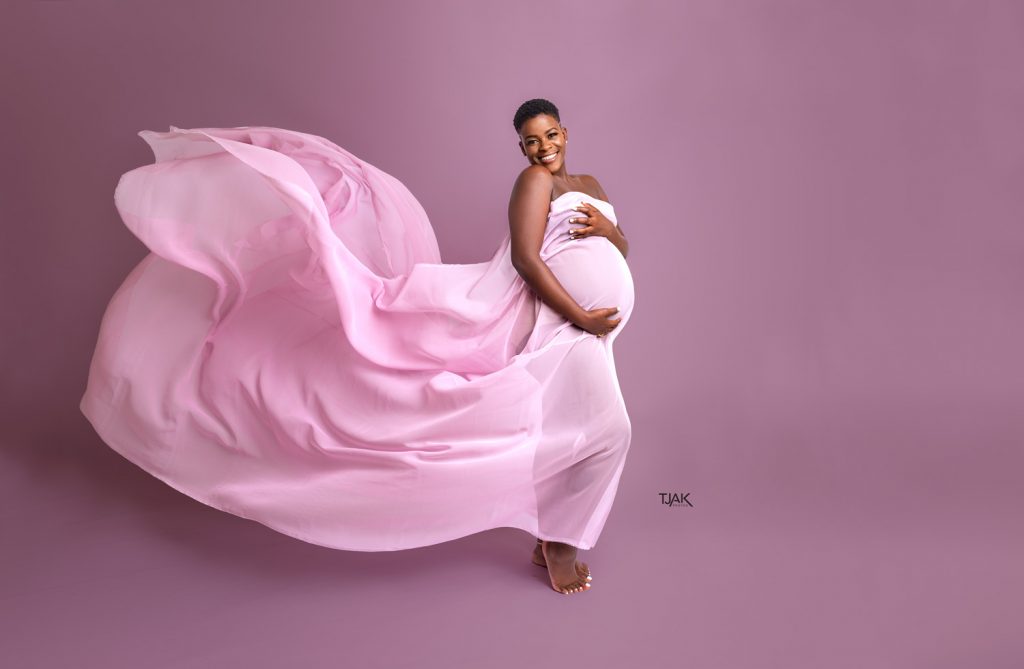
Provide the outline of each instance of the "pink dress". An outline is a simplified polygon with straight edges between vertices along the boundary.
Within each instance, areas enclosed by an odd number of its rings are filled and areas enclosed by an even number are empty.
[[[497,527],[517,527],[542,538],[593,548],[612,506],[630,441],[630,424],[615,371],[612,346],[632,312],[634,293],[630,271],[619,251],[604,237],[567,238],[572,207],[585,199],[615,222],[613,205],[580,192],[568,192],[552,201],[541,255],[571,295],[585,308],[618,306],[623,323],[601,339],[571,324],[538,299],[512,266],[508,236],[488,262],[443,265],[432,227],[423,208],[401,182],[320,136],[271,127],[171,129],[167,132],[140,131],[156,161],[123,174],[115,191],[115,205],[128,228],[151,250],[113,295],[102,322],[81,409],[106,444],[165,483],[207,505],[260,523],[307,542],[345,550],[384,551],[431,545]]]

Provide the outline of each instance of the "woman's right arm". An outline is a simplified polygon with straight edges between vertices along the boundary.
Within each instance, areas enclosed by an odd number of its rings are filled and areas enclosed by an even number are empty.
[[[550,173],[541,165],[528,166],[519,176],[513,188],[509,206],[509,217],[511,237],[511,262],[524,280],[542,301],[575,325],[595,334],[605,334],[618,322],[602,318],[596,323],[594,311],[584,310],[565,289],[545,262],[541,259],[540,254],[550,208],[553,180]]]

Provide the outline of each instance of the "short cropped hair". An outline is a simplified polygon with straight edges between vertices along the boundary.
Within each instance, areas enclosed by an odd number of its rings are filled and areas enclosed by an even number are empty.
[[[545,114],[552,116],[560,123],[560,117],[557,107],[551,102],[545,99],[538,98],[528,100],[520,105],[514,116],[513,123],[516,133],[519,134],[526,121],[538,115]]]

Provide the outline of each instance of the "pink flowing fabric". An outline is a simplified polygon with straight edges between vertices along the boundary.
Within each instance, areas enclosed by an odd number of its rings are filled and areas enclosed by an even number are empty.
[[[420,204],[400,181],[320,136],[272,127],[171,129],[138,132],[154,151],[155,162],[123,174],[115,190],[115,204],[126,226],[151,250],[114,294],[103,319],[80,408],[107,445],[165,483],[207,505],[260,523],[307,542],[345,550],[384,551],[431,545],[497,527],[517,527],[544,539],[591,549],[599,537],[614,499],[630,442],[630,424],[615,371],[612,346],[631,315],[634,295],[630,271],[620,252],[604,237],[567,238],[574,205],[587,200],[615,222],[613,205],[583,193],[567,192],[551,202],[541,254],[565,288],[585,308],[618,306],[622,323],[601,339],[568,322],[538,299],[511,264],[508,236],[489,261],[473,264],[442,264],[432,225]]]

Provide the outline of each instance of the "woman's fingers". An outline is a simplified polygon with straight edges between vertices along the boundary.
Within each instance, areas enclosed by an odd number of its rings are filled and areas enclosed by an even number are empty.
[[[572,228],[568,231],[569,238],[574,238],[582,236],[589,233],[594,228],[589,223],[589,217],[568,218],[568,222],[571,226],[573,224],[582,225],[582,227]]]
[[[584,215],[580,217],[571,218],[567,221],[571,224],[583,224],[583,227],[568,230],[568,234],[570,238],[577,238],[589,233],[594,228],[590,224],[591,213],[589,209],[590,204],[581,202],[572,209],[576,210]]]

